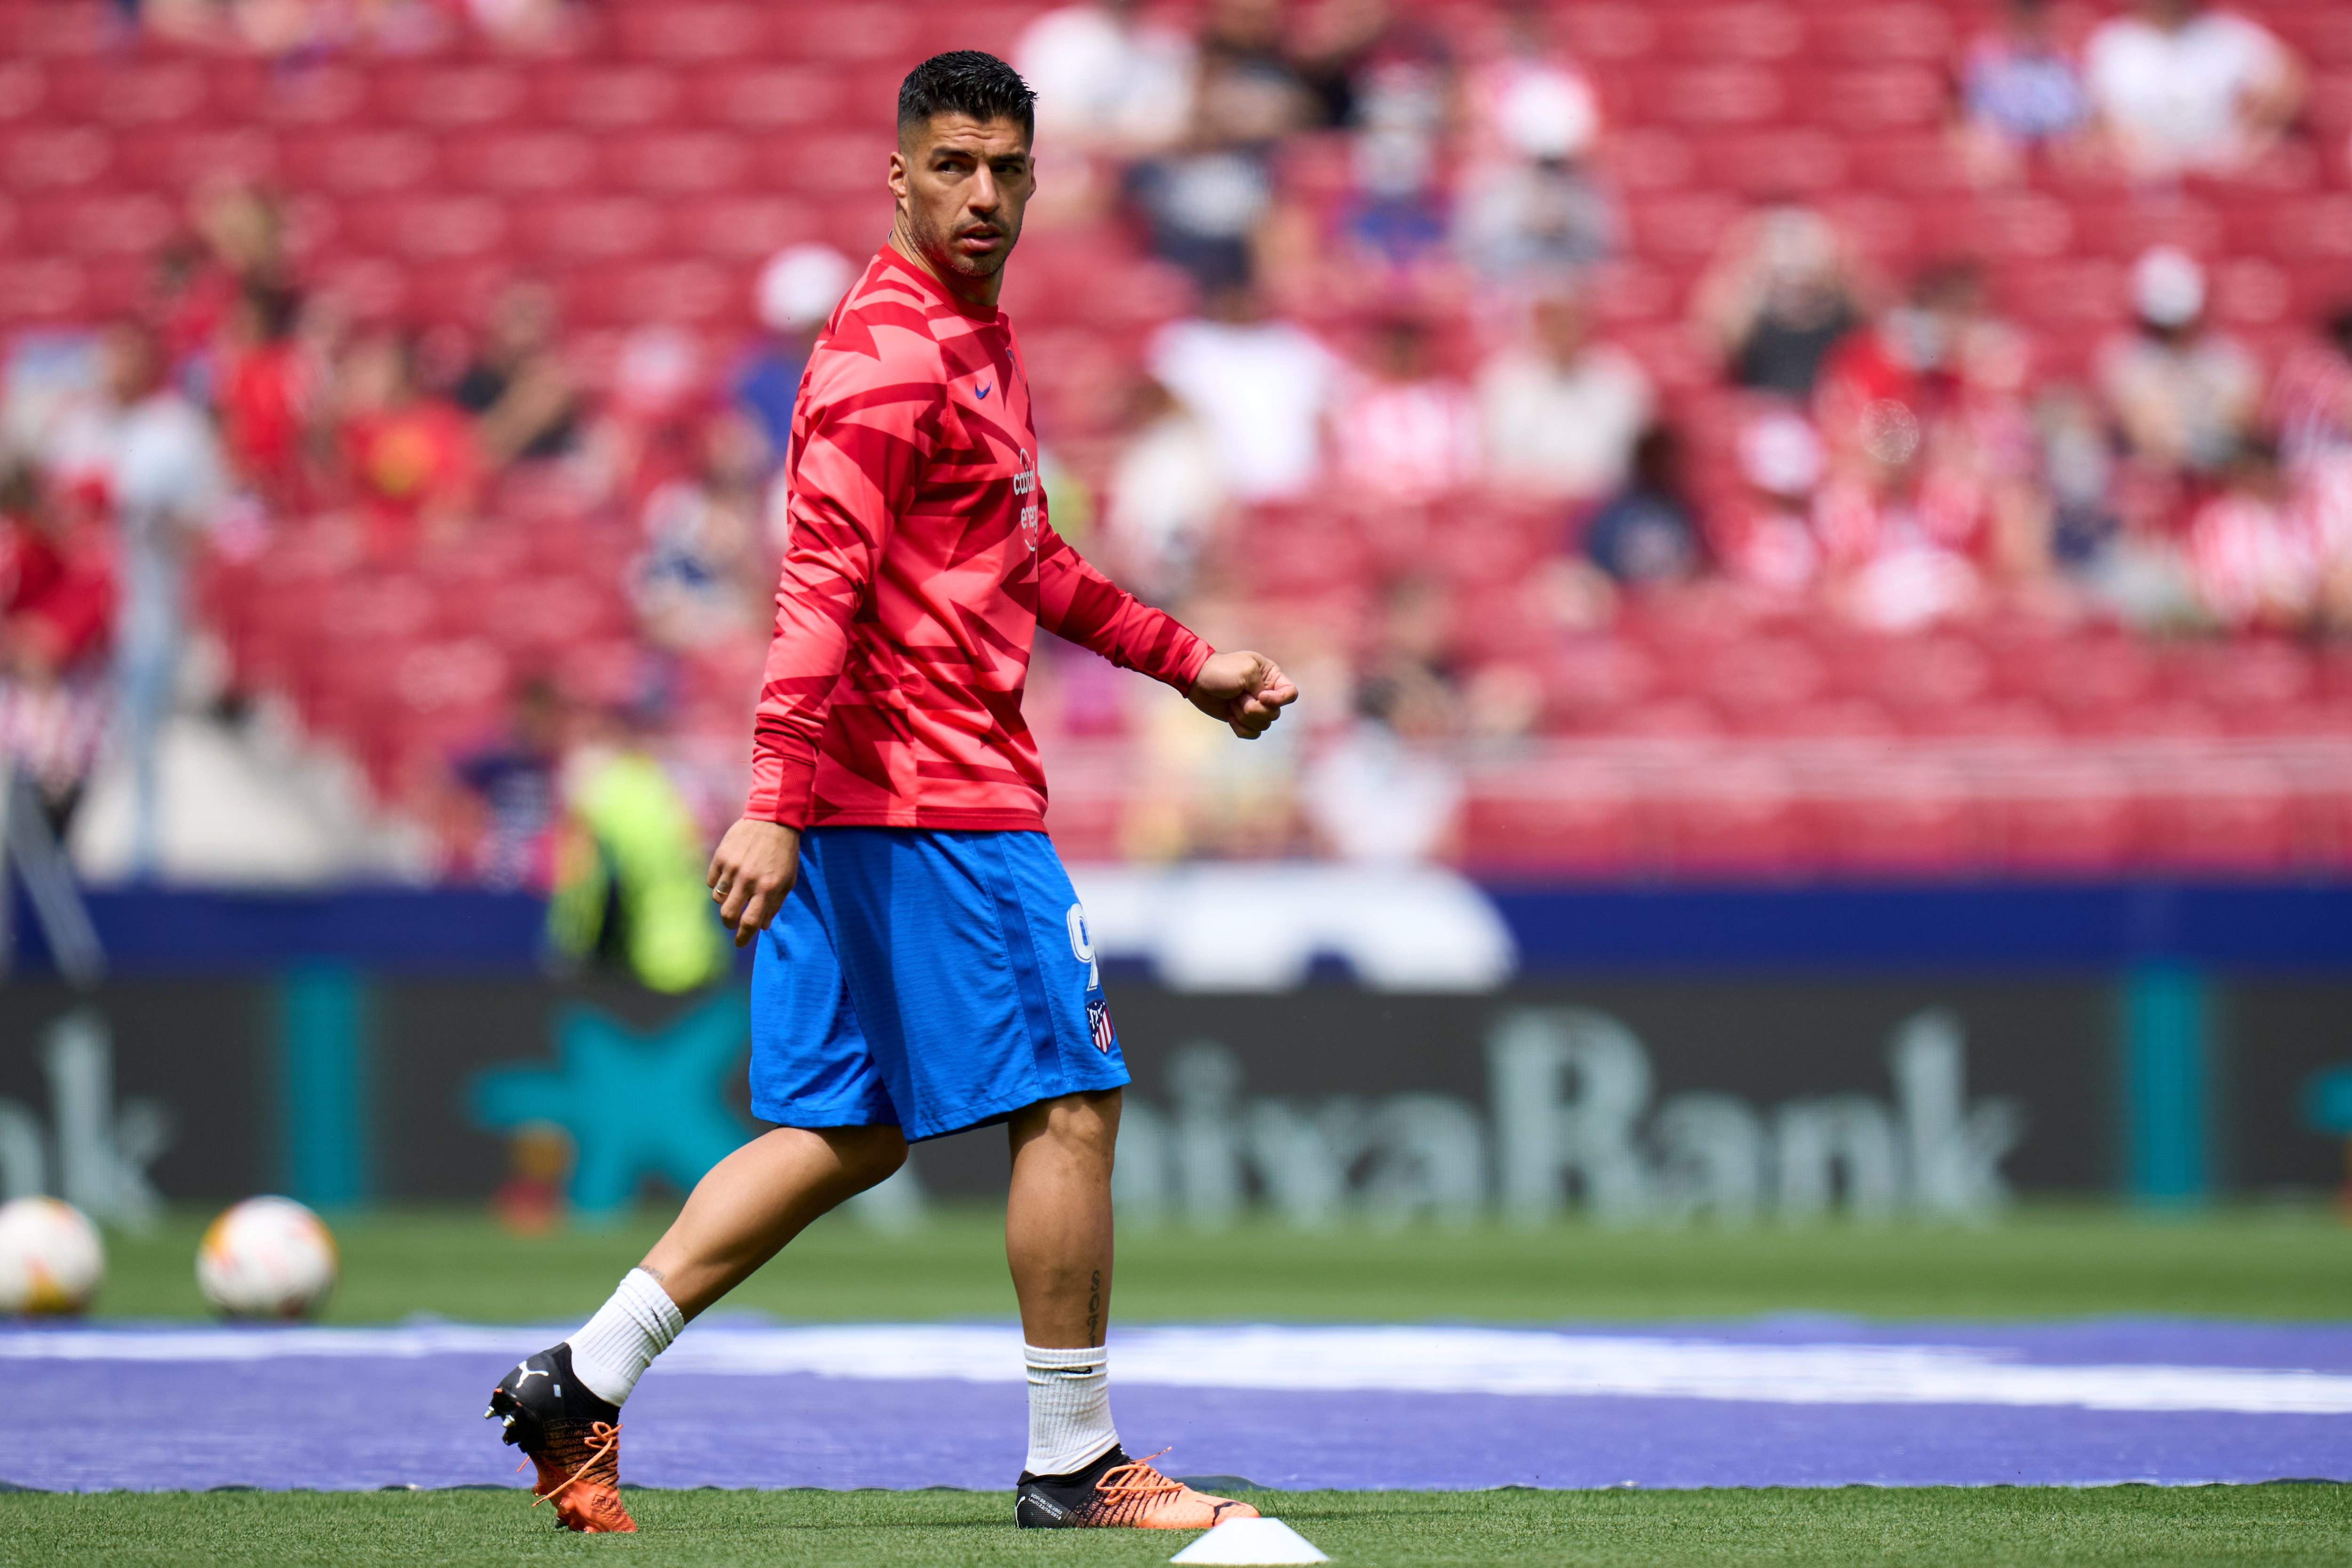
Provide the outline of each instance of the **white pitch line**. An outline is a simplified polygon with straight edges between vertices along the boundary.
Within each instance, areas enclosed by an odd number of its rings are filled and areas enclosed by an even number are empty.
[[[1262,1326],[1140,1328],[1116,1333],[1110,1350],[1120,1384],[1298,1392],[1368,1392],[1682,1399],[1799,1405],[1955,1405],[2278,1415],[2352,1415],[2352,1375],[2294,1369],[2140,1364],[2071,1364],[2026,1362],[2013,1350],[1937,1344],[1753,1343],[1701,1338],[1445,1327]],[[854,1380],[1015,1383],[1023,1377],[1018,1332],[1008,1326],[963,1324],[751,1327],[719,1322],[692,1327],[656,1366],[662,1375],[816,1375]],[[563,1330],[434,1324],[384,1328],[45,1329],[0,1333],[0,1360],[242,1363],[325,1355],[401,1359],[460,1354],[499,1360],[527,1354]]]

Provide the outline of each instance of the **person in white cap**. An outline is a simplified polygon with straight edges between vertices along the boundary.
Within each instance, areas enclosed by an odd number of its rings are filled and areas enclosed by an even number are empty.
[[[2219,475],[2233,463],[2255,413],[2261,388],[2256,365],[2242,346],[2206,323],[2207,280],[2200,264],[2182,250],[2163,245],[2141,255],[2130,273],[2135,327],[2104,350],[2099,365],[2099,383],[2133,456],[2152,477]]]
[[[758,425],[776,462],[781,462],[788,445],[798,386],[814,341],[855,277],[856,268],[844,254],[823,243],[801,243],[782,249],[763,266],[755,287],[756,312],[764,330],[729,382],[732,399]]]

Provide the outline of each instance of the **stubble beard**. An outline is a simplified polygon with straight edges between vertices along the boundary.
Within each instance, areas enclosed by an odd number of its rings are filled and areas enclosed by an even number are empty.
[[[982,281],[1001,273],[1017,242],[1018,230],[1000,224],[998,229],[1004,238],[1003,247],[991,257],[983,259],[968,258],[954,248],[953,238],[915,210],[909,210],[905,219],[908,235],[918,252],[938,268],[969,278]]]

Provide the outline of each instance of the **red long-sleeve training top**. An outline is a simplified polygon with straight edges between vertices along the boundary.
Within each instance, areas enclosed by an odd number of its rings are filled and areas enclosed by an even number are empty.
[[[837,308],[803,372],[786,463],[789,540],[755,725],[753,782],[745,815],[797,827],[853,826],[1041,831],[1047,791],[1035,744],[1020,712],[1034,629],[1041,626],[1184,691],[1213,651],[1175,620],[1123,592],[1079,557],[1048,525],[1023,361],[1006,314],[961,306],[934,279],[886,245]]]

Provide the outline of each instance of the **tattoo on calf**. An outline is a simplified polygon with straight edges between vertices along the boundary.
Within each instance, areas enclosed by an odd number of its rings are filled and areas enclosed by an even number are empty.
[[[1098,1270],[1092,1272],[1087,1325],[1089,1345],[1098,1343],[1098,1332],[1101,1317],[1101,1273]]]

